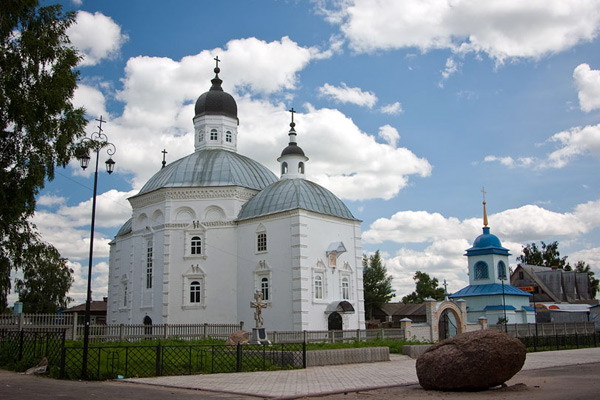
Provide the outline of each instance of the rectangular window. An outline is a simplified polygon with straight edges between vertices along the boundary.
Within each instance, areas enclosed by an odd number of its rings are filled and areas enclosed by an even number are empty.
[[[347,300],[350,298],[349,295],[349,282],[348,278],[343,278],[342,281],[342,298],[343,300]]]
[[[210,132],[210,140],[212,141],[216,141],[218,138],[218,134],[216,129],[212,129]]]
[[[201,237],[197,236],[195,236],[191,238],[191,254],[194,255],[201,255],[202,253],[202,241]]]
[[[152,243],[148,242],[147,252],[146,265],[146,288],[148,289],[152,288],[153,274],[153,250]]]
[[[265,233],[259,233],[257,236],[257,251],[262,252],[267,251],[267,234]]]
[[[323,299],[323,277],[319,275],[315,276],[314,287],[315,298],[318,299]]]
[[[198,281],[192,281],[190,285],[190,303],[194,304],[198,304],[201,303],[201,283]]]

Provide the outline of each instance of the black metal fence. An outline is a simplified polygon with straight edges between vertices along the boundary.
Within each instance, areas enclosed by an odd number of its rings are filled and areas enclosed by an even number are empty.
[[[306,368],[306,347],[304,343],[295,344],[259,345],[133,345],[115,346],[90,346],[88,354],[88,378],[93,380],[118,378],[220,373]],[[65,347],[60,373],[60,378],[75,379],[81,376],[83,347]]]
[[[18,331],[0,330],[0,365],[18,371],[23,371],[38,364],[44,358],[48,359],[48,365],[61,365],[62,350],[65,346],[65,329],[49,331]]]
[[[306,368],[306,343],[298,343],[245,345],[159,344],[153,345],[138,345],[134,344],[114,345],[89,345],[87,379],[97,380],[124,377],[146,377],[170,375],[203,374],[250,371]],[[0,331],[0,366],[19,371],[23,371],[38,364],[44,357],[48,360],[48,366],[51,376],[69,379],[81,379],[83,346],[68,346],[65,341],[65,331],[35,332],[23,331]]]
[[[600,344],[600,332],[593,333],[565,335],[539,336],[517,337],[527,347],[528,351],[544,351],[570,349],[576,349],[590,347],[598,347]]]

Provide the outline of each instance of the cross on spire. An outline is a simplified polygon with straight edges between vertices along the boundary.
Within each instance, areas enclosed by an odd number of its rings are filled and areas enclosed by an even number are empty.
[[[164,149],[160,152],[163,154],[162,167],[163,169],[166,165],[166,154],[169,153],[165,150],[167,149]]]
[[[486,203],[485,196],[487,192],[485,190],[483,186],[481,190],[481,191],[483,195],[483,221],[484,227],[488,227],[488,220],[486,207]]]
[[[294,123],[294,115],[296,112],[293,107],[289,110],[288,110],[291,114],[291,122]]]
[[[221,60],[220,61],[217,55],[214,59],[216,62],[216,68],[219,68],[219,63]]]
[[[102,131],[102,123],[104,122],[108,122],[105,120],[103,120],[102,114],[99,119],[94,119],[99,122],[98,129],[99,129],[99,133],[103,132]]]

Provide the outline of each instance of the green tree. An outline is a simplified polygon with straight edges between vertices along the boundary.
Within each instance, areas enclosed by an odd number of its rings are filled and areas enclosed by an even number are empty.
[[[555,241],[549,244],[542,241],[541,243],[541,247],[539,247],[534,243],[528,244],[522,248],[522,254],[515,259],[521,263],[531,265],[550,267],[557,267],[562,269],[566,267],[569,268],[566,256],[560,258],[560,253],[558,249],[559,242]]]
[[[369,257],[363,255],[363,278],[364,296],[365,310],[367,314],[367,320],[372,319],[373,307],[381,305],[390,301],[395,295],[391,285],[392,277],[387,274],[387,268],[382,264],[379,250]]]
[[[44,186],[46,179],[53,180],[55,166],[65,166],[75,153],[73,142],[83,135],[86,122],[83,108],[75,109],[71,101],[78,79],[78,73],[73,70],[81,58],[71,45],[65,31],[74,21],[74,13],[63,14],[60,4],[40,8],[37,0],[3,0],[0,4],[0,238],[0,312],[4,311],[10,284],[10,273],[12,269],[34,268],[39,264],[34,255],[27,252],[40,242],[34,226],[28,220],[35,210],[36,196]]]
[[[439,282],[437,278],[432,278],[426,273],[418,271],[414,275],[413,280],[414,278],[416,285],[416,290],[410,294],[402,298],[402,303],[422,303],[427,298],[432,298],[439,301],[445,299],[445,290],[439,286]]]
[[[23,278],[16,280],[15,287],[19,295],[19,301],[23,302],[23,311],[27,313],[53,313],[60,309],[64,309],[72,299],[66,295],[68,292],[73,282],[72,274],[73,272],[67,265],[67,260],[61,257],[59,253],[54,247],[42,242],[37,242],[28,246],[27,252],[29,256],[34,257],[37,261],[36,265],[27,266],[23,268]]]

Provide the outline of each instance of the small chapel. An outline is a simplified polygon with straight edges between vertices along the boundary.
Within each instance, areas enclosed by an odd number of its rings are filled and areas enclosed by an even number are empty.
[[[510,284],[508,273],[510,251],[503,247],[498,237],[490,233],[487,214],[485,198],[483,204],[483,233],[475,239],[471,248],[467,249],[465,255],[468,259],[468,267],[469,285],[450,295],[449,298],[456,301],[462,300],[466,301],[467,318],[469,323],[476,323],[480,317],[485,317],[490,324],[505,323],[513,324],[518,323],[535,323],[535,313],[529,302],[530,294]]]
[[[293,330],[364,329],[361,233],[360,221],[354,217],[346,205],[330,191],[306,178],[309,158],[298,144],[294,112],[292,108],[287,142],[277,159],[280,165],[279,177],[260,163],[237,152],[239,123],[235,98],[223,90],[218,57],[211,88],[197,98],[193,122],[195,134],[194,152],[163,167],[129,200],[133,215],[121,227],[110,245],[107,324],[162,324],[243,323],[248,327],[252,326],[255,316],[251,303],[258,291],[265,305],[262,311],[264,327],[269,330]]]

